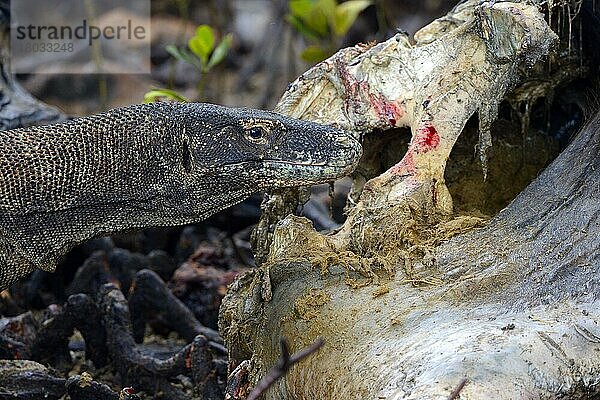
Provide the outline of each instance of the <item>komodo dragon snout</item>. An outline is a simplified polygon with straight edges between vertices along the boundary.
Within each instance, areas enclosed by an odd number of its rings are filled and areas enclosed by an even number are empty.
[[[360,144],[348,133],[336,128],[294,119],[271,112],[198,103],[155,103],[146,105],[134,105],[63,123],[0,132],[0,287],[4,288],[35,268],[53,271],[58,259],[73,246],[92,237],[155,226],[170,226],[196,222],[245,199],[251,194],[260,190],[326,182],[347,174],[355,167],[361,154]]]

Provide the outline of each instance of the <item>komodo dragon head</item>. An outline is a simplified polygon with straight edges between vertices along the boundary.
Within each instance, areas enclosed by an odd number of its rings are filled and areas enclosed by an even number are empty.
[[[350,134],[339,129],[306,121],[294,119],[271,112],[248,109],[235,109],[203,104],[192,104],[179,108],[183,129],[175,140],[179,142],[173,144],[174,154],[168,156],[175,160],[170,163],[178,167],[171,178],[176,183],[173,192],[180,193],[172,207],[181,207],[181,213],[190,212],[195,215],[215,212],[241,200],[259,190],[306,185],[325,182],[350,173],[355,166],[361,153],[360,145]],[[200,198],[206,199],[204,205],[197,203]],[[206,192],[212,188],[216,192]]]
[[[63,123],[0,132],[0,287],[4,287],[35,268],[53,271],[58,259],[73,246],[92,237],[155,226],[170,226],[196,222],[245,199],[251,194],[261,190],[326,182],[347,174],[356,166],[361,153],[360,145],[350,134],[338,129],[259,110],[228,108],[216,105],[195,103],[156,103],[147,105],[135,105]]]

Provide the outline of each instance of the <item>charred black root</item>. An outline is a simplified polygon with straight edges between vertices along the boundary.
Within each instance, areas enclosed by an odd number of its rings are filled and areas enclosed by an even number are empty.
[[[23,399],[41,398],[43,393],[49,393],[47,398],[57,399],[66,394],[74,400],[111,399],[135,398],[135,393],[160,391],[165,399],[190,399],[188,395],[176,385],[172,385],[173,380],[183,380],[194,388],[194,394],[204,399],[220,399],[224,390],[227,366],[226,357],[227,353],[217,333],[201,325],[186,307],[170,293],[161,279],[153,271],[141,270],[132,284],[131,301],[140,312],[147,312],[155,307],[154,312],[170,312],[172,317],[183,316],[181,326],[172,318],[172,328],[186,336],[190,343],[164,357],[153,355],[149,350],[137,345],[131,332],[130,313],[128,302],[122,292],[112,283],[103,284],[95,295],[79,294],[70,296],[62,307],[49,306],[39,320],[28,313],[12,318],[5,318],[0,333],[0,348],[5,358],[14,359],[29,358],[36,361],[0,361],[0,397]],[[90,374],[77,375],[67,380],[36,362],[48,364],[62,370],[69,371],[70,355],[69,341],[76,329],[84,337],[86,358],[97,368],[111,364],[118,374],[121,386],[127,386],[121,393],[117,393],[104,384],[94,381]],[[143,333],[144,319],[136,315],[134,319]],[[147,301],[143,308],[138,304],[143,301]],[[147,302],[151,297],[155,301]]]
[[[217,331],[201,325],[190,310],[178,299],[172,293],[157,274],[149,270],[143,270],[137,273],[135,283],[131,288],[129,296],[129,309],[134,316],[132,320],[134,338],[137,343],[142,343],[144,335],[147,315],[151,312],[154,317],[158,312],[165,323],[173,330],[177,332],[187,340],[193,340],[197,335],[202,334],[214,342],[223,343]]]

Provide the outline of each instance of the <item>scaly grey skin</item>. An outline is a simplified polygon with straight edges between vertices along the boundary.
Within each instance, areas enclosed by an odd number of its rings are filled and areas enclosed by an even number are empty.
[[[326,182],[351,172],[360,158],[361,146],[351,135],[341,130],[264,111],[228,108],[210,104],[190,103],[186,104],[156,103],[148,105],[135,105],[64,123],[0,132],[0,288],[5,287],[36,268],[54,272],[57,260],[76,244],[93,237],[149,227],[178,225],[196,222],[243,200],[256,191]]]

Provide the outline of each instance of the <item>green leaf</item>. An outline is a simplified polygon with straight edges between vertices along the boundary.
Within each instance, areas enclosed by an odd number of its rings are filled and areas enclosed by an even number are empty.
[[[326,37],[329,31],[328,20],[320,6],[314,6],[307,18],[302,18],[303,23],[308,27],[315,32],[321,37]]]
[[[288,4],[289,5],[290,13],[296,17],[301,19],[305,19],[310,17],[310,13],[314,5],[314,1],[308,0],[290,0]]]
[[[320,47],[315,45],[312,45],[305,48],[301,54],[301,58],[306,61],[310,63],[314,63],[322,61],[332,54]]]
[[[346,34],[357,18],[362,11],[372,4],[371,0],[349,0],[337,6],[335,10],[335,17],[332,26],[334,34],[338,36],[342,36]]]
[[[172,56],[177,59],[182,61],[186,61],[183,55],[179,49],[174,45],[170,44],[165,47],[165,50]]]
[[[211,69],[216,65],[220,64],[224,59],[228,53],[232,45],[233,39],[232,34],[227,34],[216,47],[211,56],[207,65],[207,72]]]
[[[287,18],[290,23],[301,33],[303,34],[307,31],[313,32],[319,38],[325,37],[328,32],[328,22],[320,4],[324,0],[290,0],[288,4],[290,9],[290,14],[294,19]],[[304,29],[300,28],[298,23],[291,22],[293,21],[291,20],[300,21]],[[326,0],[329,1],[336,1],[334,0]]]
[[[184,48],[178,48],[173,45],[167,45],[165,48],[168,53],[178,60],[185,62],[201,70],[202,68],[197,57],[188,50]]]
[[[334,21],[337,7],[338,7],[337,0],[319,0],[315,6],[323,15],[330,24]]]
[[[162,98],[164,98],[181,102],[189,102],[189,100],[175,91],[168,89],[153,89],[149,91],[144,95],[144,103],[151,103],[159,100]]]
[[[210,51],[214,50],[215,43],[215,36],[213,28],[208,25],[201,25],[196,28],[196,32],[195,36],[201,39],[204,44],[205,42],[206,48]]]
[[[321,39],[320,33],[314,31],[307,26],[297,17],[293,15],[289,14],[285,17],[287,22],[291,24],[299,33],[307,39],[317,41]]]
[[[209,56],[212,52],[214,48],[215,44],[215,37],[213,29],[207,25],[200,25],[196,30],[195,36],[191,38],[188,42],[188,46],[190,49],[202,62],[203,67],[207,66]]]

